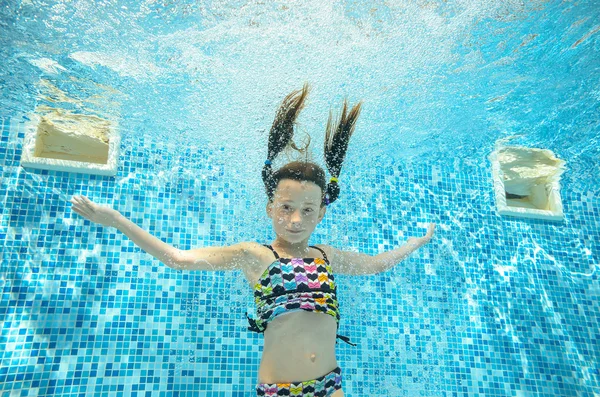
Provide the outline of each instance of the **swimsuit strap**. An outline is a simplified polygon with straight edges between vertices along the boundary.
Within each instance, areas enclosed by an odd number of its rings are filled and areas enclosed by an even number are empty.
[[[337,334],[336,335],[336,339],[341,339],[342,340],[346,343],[353,346],[358,346],[355,344],[350,342],[350,338]],[[336,341],[337,344],[337,340]]]
[[[321,252],[326,262],[329,263],[327,256],[323,250],[315,246],[310,246],[310,248],[314,248]],[[273,246],[269,245],[263,244],[263,245],[271,250],[275,256],[276,259],[279,259],[280,257],[277,253],[272,247]]]
[[[274,254],[276,259],[279,259],[280,258],[276,251],[273,249],[271,245],[267,245],[265,244],[264,246],[270,249]]]
[[[323,254],[324,260],[328,263],[329,263],[328,259],[324,251],[321,249],[315,246],[311,246],[309,247],[314,248],[321,252]]]

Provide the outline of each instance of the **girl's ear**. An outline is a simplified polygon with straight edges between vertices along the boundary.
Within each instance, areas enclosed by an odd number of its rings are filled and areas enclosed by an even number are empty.
[[[327,206],[323,206],[319,211],[319,215],[318,219],[319,223],[324,217],[326,212]]]
[[[272,202],[269,201],[266,206],[266,212],[268,217],[271,218],[272,218]]]

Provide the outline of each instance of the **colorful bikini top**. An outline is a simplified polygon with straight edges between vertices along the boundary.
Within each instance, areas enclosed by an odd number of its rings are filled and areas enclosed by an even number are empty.
[[[264,332],[269,322],[279,315],[300,310],[325,313],[335,318],[339,329],[340,316],[333,273],[329,262],[324,251],[317,247],[311,246],[321,252],[324,258],[280,258],[276,251],[269,245],[264,245],[274,253],[276,259],[263,273],[254,287],[254,298],[256,306],[257,319],[253,319],[246,315],[250,324],[249,330],[260,333]],[[336,335],[345,342],[354,346],[346,336]]]

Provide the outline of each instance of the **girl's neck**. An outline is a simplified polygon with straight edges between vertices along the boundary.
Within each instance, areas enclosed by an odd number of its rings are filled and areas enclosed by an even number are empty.
[[[307,257],[309,254],[308,239],[302,241],[298,243],[291,243],[283,239],[278,236],[272,244],[272,246],[280,255],[285,254],[282,256],[299,257],[297,258]]]

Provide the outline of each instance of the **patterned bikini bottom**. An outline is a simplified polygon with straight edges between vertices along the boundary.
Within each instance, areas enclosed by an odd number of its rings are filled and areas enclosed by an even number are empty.
[[[270,397],[281,396],[324,397],[330,396],[337,390],[342,389],[342,382],[341,369],[338,367],[325,375],[313,380],[298,382],[282,383],[270,384],[262,383],[258,384],[256,388],[257,396],[263,396]]]

